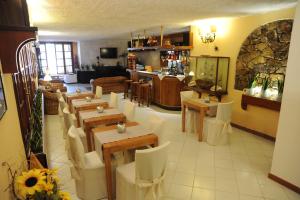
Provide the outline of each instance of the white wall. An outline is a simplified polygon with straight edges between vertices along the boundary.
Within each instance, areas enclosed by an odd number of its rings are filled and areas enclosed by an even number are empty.
[[[300,78],[299,80],[300,72],[299,60],[300,50],[300,3],[298,2],[293,29],[290,48],[289,53],[286,76],[285,85],[282,102],[276,141],[272,164],[271,173],[288,182],[300,187],[300,115]]]
[[[118,48],[118,55],[120,55],[126,51],[127,49],[127,44],[128,40],[123,40],[113,39],[109,40],[101,40],[81,41],[80,40],[79,44],[80,64],[88,64],[90,65],[94,63],[98,63],[96,57],[101,55],[100,54],[100,47],[114,47]],[[115,66],[118,60],[119,62],[120,60],[121,65],[123,65],[123,58],[119,58],[117,59],[100,59],[101,63],[108,66]]]

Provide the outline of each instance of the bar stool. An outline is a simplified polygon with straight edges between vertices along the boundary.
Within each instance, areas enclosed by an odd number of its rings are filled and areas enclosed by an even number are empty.
[[[125,84],[124,98],[126,98],[126,96],[129,96],[129,90],[130,88],[131,96],[130,94],[131,98],[131,102],[132,100],[132,99],[137,97],[138,96],[134,93],[137,93],[137,83],[139,82],[138,73],[135,71],[131,71],[130,76],[130,80],[126,80],[124,84]],[[131,93],[133,92],[134,94]]]
[[[131,93],[131,101],[134,100],[138,99],[139,88],[140,82],[136,81],[132,82],[131,83],[131,87],[130,85]]]
[[[142,104],[142,105],[146,102],[148,107],[149,107],[151,99],[151,84],[147,83],[143,83],[139,85],[138,92],[138,103],[139,107],[141,102]]]
[[[134,81],[132,80],[125,80],[124,83],[124,99],[126,99],[126,97],[129,97],[129,89],[131,89],[131,87],[130,87],[132,82]]]

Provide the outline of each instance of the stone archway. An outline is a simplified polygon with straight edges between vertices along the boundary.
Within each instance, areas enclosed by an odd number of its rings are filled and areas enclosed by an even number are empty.
[[[268,23],[259,27],[252,32],[246,39],[243,43],[240,49],[237,59],[236,67],[235,84],[235,89],[239,90],[243,90],[244,88],[248,88],[256,74],[260,73],[273,74],[285,74],[287,64],[289,47],[290,43],[291,33],[293,25],[293,19],[286,19],[284,20],[280,20]]]

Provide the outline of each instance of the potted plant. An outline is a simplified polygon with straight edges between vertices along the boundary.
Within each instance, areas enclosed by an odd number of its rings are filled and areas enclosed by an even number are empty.
[[[31,114],[30,120],[31,136],[29,141],[30,151],[31,152],[36,155],[36,156],[45,168],[46,166],[47,168],[47,163],[46,154],[44,153],[43,140],[43,127],[42,114],[43,116],[42,109],[42,91],[38,89],[33,100],[33,104]]]
[[[26,172],[22,172],[22,174],[14,179],[13,180],[14,183],[12,184],[14,193],[16,195],[16,199],[21,200],[70,200],[70,196],[68,193],[64,192],[59,189],[59,183],[58,185],[59,180],[57,174],[57,170],[45,169],[33,169]]]
[[[284,87],[284,79],[278,79],[277,82],[278,90],[278,94],[280,97],[283,93]]]

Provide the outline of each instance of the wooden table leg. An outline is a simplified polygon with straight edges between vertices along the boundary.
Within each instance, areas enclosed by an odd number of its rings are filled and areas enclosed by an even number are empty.
[[[113,199],[112,190],[112,181],[111,164],[111,156],[110,152],[106,149],[103,149],[103,153],[104,161],[105,165],[106,177],[107,190],[108,200],[112,200]]]
[[[185,123],[186,119],[186,107],[184,103],[182,106],[182,132],[185,132],[185,125],[186,121]]]
[[[199,113],[200,117],[199,115],[199,125],[198,136],[198,140],[201,141],[202,141],[203,127],[203,122],[205,115],[205,109],[201,108],[200,107]]]
[[[92,136],[91,128],[87,127],[85,127],[85,130],[84,128],[86,134],[87,144],[88,152],[91,152],[92,151],[92,147],[91,134]]]

